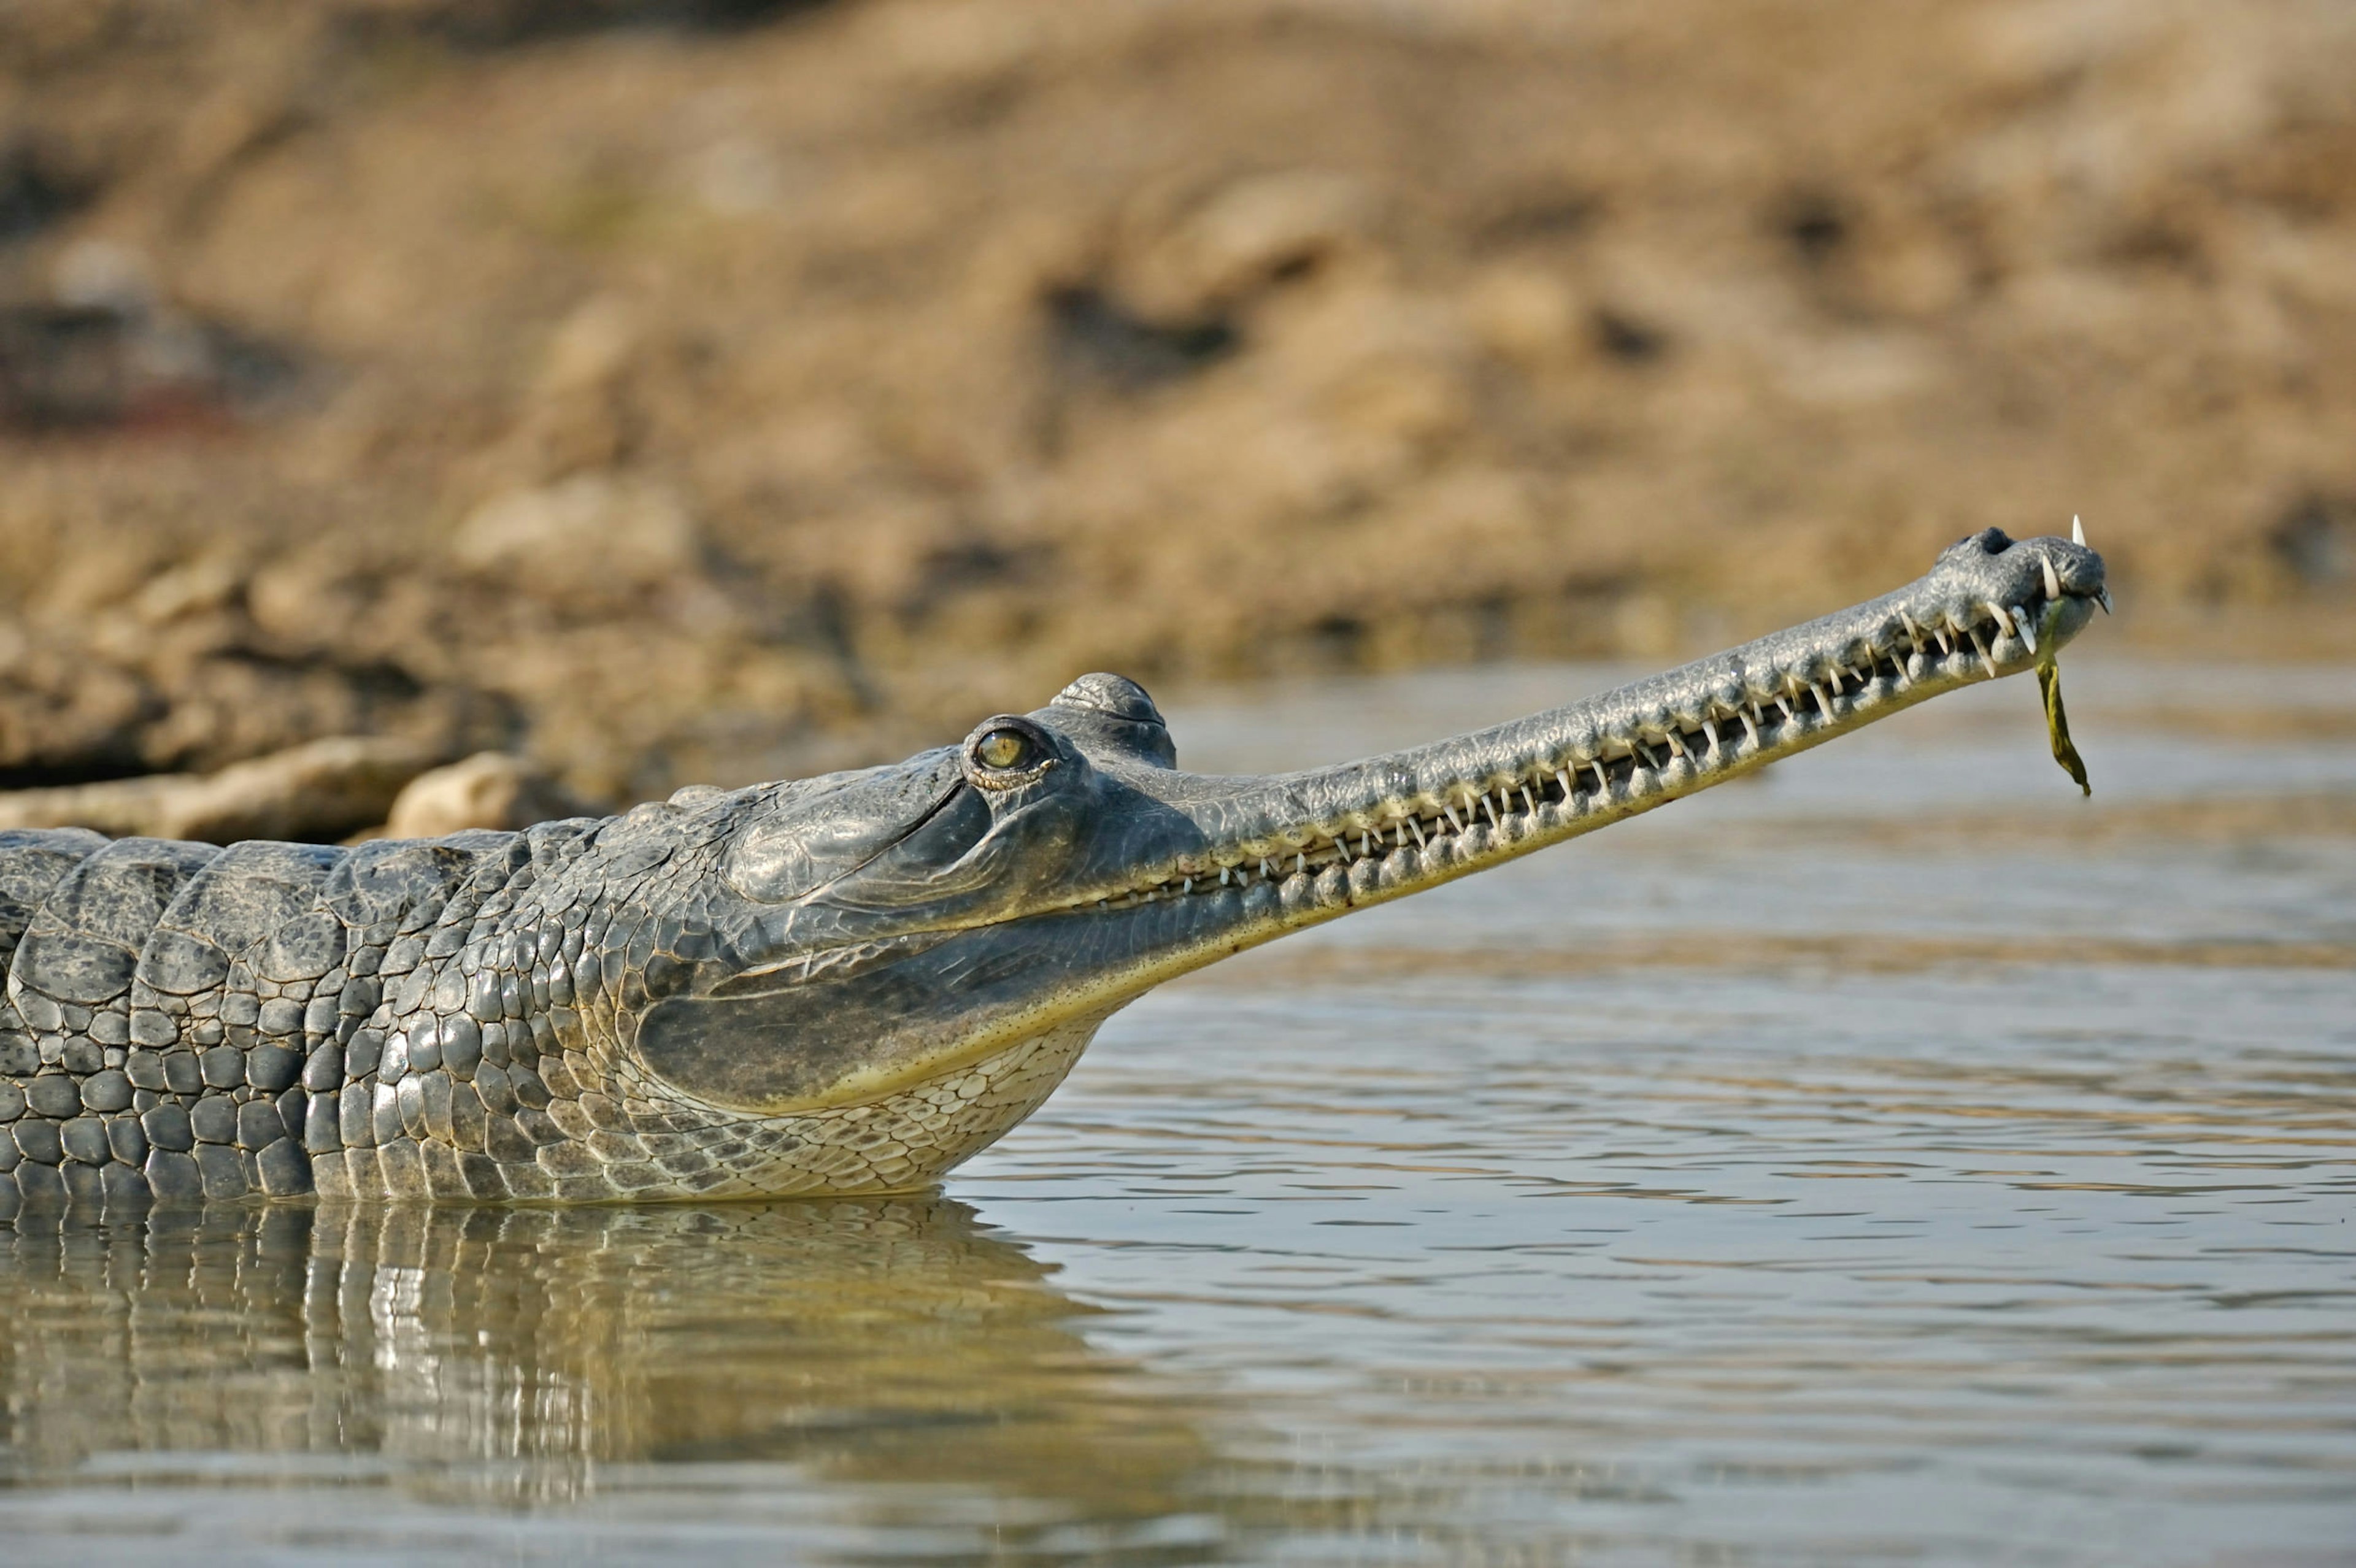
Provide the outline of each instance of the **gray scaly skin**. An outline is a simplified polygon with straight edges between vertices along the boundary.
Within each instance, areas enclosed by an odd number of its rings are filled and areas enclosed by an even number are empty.
[[[107,1203],[248,1195],[547,1200],[921,1189],[1025,1117],[1055,1086],[1106,1016],[1160,982],[1280,935],[1459,877],[1693,793],[1949,689],[2021,669],[2080,631],[2104,593],[2100,557],[2058,538],[2015,542],[1993,529],[1951,547],[1926,576],[1899,592],[1606,695],[1482,732],[1338,767],[1267,778],[1184,774],[1151,699],[1119,677],[1087,676],[1037,712],[987,720],[966,742],[890,766],[732,792],[693,787],[617,817],[346,849],[256,841],[226,848],[65,831],[1,834],[0,1208],[64,1200]]]

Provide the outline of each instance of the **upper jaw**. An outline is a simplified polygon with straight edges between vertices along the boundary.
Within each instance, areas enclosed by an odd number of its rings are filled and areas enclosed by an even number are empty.
[[[1751,769],[1949,688],[2024,669],[2075,636],[2107,596],[2101,557],[2058,537],[2014,542],[1991,529],[1952,546],[1922,579],[1879,598],[1591,699],[1479,733],[1329,769],[1265,779],[1225,779],[1162,772],[1134,783],[1183,814],[1194,831],[1149,846],[1113,875],[1071,885],[1055,909],[1114,909],[1269,884],[1275,897],[1265,911],[1239,897],[1231,923],[1307,919],[1414,889],[1539,843],[1555,841]]]

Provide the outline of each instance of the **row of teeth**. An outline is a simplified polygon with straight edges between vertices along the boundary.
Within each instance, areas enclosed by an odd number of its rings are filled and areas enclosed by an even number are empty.
[[[1905,691],[1921,677],[1912,662],[1935,649],[1945,659],[1967,644],[1992,678],[1999,674],[1991,642],[2011,637],[2033,656],[2037,650],[2035,614],[2028,606],[2003,607],[1991,602],[1983,605],[1987,618],[1947,616],[1944,625],[1924,626],[1900,612],[1910,645],[1831,662],[1819,680],[1787,672],[1777,693],[1752,693],[1744,705],[1719,705],[1695,724],[1606,739],[1621,754],[1563,762],[1524,776],[1393,821],[1325,833],[1306,846],[1191,875],[1175,876],[1097,902],[1099,908],[1122,909],[1165,899],[1284,880],[1415,846],[1421,849],[1483,823],[1494,834],[1511,818],[1532,827],[1549,803],[1574,815],[1616,798],[1633,798],[1640,774],[1658,775],[1681,758],[1707,766],[1734,760],[1746,738],[1752,756],[1807,730],[1806,708],[1815,707],[1819,725],[1835,720],[1834,695],[1847,695],[1853,712],[1877,683],[1887,683],[1891,695]]]

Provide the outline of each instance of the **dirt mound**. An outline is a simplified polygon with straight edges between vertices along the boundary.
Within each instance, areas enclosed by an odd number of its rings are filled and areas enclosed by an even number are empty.
[[[592,798],[849,762],[1044,696],[1090,667],[1155,678],[1570,652],[1671,653],[1829,605],[1916,572],[1938,544],[1986,525],[2042,532],[2083,513],[2146,635],[2245,617],[2271,651],[2348,651],[2356,528],[2356,16],[2331,0],[1555,4],[1550,0],[1209,0],[1185,6],[1074,5],[1060,0],[840,0],[840,4],[42,3],[0,22],[0,784],[220,764],[329,732],[410,734],[448,753],[520,743]]]

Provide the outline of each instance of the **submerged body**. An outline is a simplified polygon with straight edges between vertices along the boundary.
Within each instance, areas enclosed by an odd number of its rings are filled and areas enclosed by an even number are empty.
[[[2083,627],[2104,589],[2100,558],[2060,539],[2015,542],[1992,529],[1949,549],[1928,576],[1892,594],[1569,708],[1392,756],[1273,779],[1184,774],[1151,699],[1119,677],[1087,676],[1039,711],[987,720],[966,742],[887,767],[728,792],[697,787],[617,817],[348,849],[276,843],[209,846],[61,832],[1,834],[0,1205],[269,1195],[561,1200],[921,1189],[1024,1118],[1056,1086],[1106,1016],[1158,983],[1273,937],[1462,876],[1709,786],[1960,685],[2026,669]]]

